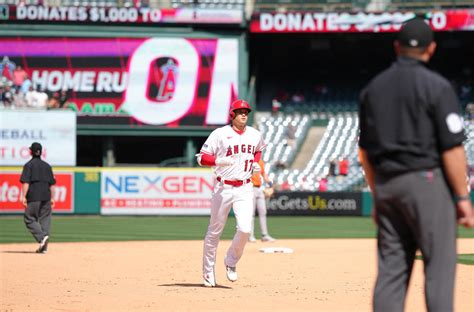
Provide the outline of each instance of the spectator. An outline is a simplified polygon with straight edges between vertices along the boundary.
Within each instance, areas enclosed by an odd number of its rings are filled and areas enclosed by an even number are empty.
[[[272,114],[273,116],[277,116],[280,110],[282,105],[281,102],[279,102],[275,97],[272,101]]]
[[[289,182],[288,181],[284,181],[280,186],[280,190],[282,191],[286,191],[291,189],[291,186]]]
[[[347,158],[348,157],[342,157],[339,161],[339,175],[346,176],[348,175],[349,167],[349,162]]]
[[[277,92],[277,98],[276,96],[277,101],[282,102],[284,102],[288,100],[289,99],[289,95],[287,91],[282,89],[279,89]]]
[[[4,57],[1,63],[0,64],[0,75],[8,80],[12,80],[13,78],[13,72],[15,68],[15,63],[11,62],[8,57],[9,56],[4,56]]]
[[[24,94],[20,93],[22,92],[18,92],[13,94],[13,106],[19,108],[21,108],[26,107],[26,103]]]
[[[48,95],[47,93],[42,91],[38,91],[38,108],[46,109],[48,104]]]
[[[314,89],[315,93],[320,96],[325,95],[328,93],[328,89],[325,83],[320,83],[316,85]]]
[[[331,159],[331,160],[329,164],[329,169],[328,176],[336,176],[336,174],[337,162],[335,158]]]
[[[47,107],[49,109],[57,109],[61,108],[60,103],[60,96],[59,92],[55,92],[51,98],[49,99]]]
[[[27,74],[21,86],[20,91],[25,96],[29,89],[32,84],[32,82],[28,75]]]
[[[5,87],[4,85],[4,91],[3,89],[2,96],[1,101],[2,101],[4,106],[7,107],[11,107],[13,103],[13,92],[9,84],[8,83]]]
[[[301,103],[305,101],[305,98],[303,94],[299,91],[295,93],[292,97],[292,101],[295,103]]]
[[[474,120],[474,103],[469,103],[468,105],[467,103],[466,110],[466,115],[468,116],[466,116],[468,120]]]
[[[34,89],[32,85],[31,85],[29,89],[29,90],[25,96],[26,103],[27,107],[31,108],[40,109],[46,109],[47,107],[47,101],[48,97],[46,93],[42,92],[39,92]]]
[[[32,107],[36,107],[37,98],[36,100],[37,93],[33,86],[34,85],[30,85],[27,92],[25,94],[25,99],[27,107],[34,108]]]
[[[66,90],[62,90],[59,96],[59,102],[60,108],[66,108],[68,107],[67,103],[68,99],[68,92]]]
[[[282,170],[287,168],[287,167],[286,163],[280,160],[275,163],[275,168],[279,170]]]
[[[328,179],[325,177],[321,177],[323,178],[319,178],[319,182],[318,189],[319,192],[326,192],[327,190]]]
[[[18,65],[13,72],[13,88],[17,91],[21,89],[22,85],[27,78],[28,77],[27,73],[23,68],[21,65]]]
[[[4,88],[2,84],[0,84],[0,107],[3,107],[4,106],[3,103],[2,99],[3,97]]]

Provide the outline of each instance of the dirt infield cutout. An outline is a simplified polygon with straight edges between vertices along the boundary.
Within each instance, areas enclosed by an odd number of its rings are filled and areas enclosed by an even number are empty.
[[[274,243],[249,243],[238,267],[239,280],[234,283],[226,281],[223,258],[230,241],[222,241],[219,246],[216,270],[218,288],[202,288],[201,271],[202,241],[160,241],[81,243],[55,243],[53,238],[47,254],[34,254],[36,244],[0,244],[0,306],[3,311],[229,311],[370,311],[373,285],[376,274],[375,239],[335,239],[279,240]],[[471,311],[474,298],[474,266],[459,264],[457,268],[455,311]],[[421,261],[416,261],[405,311],[425,311],[423,289],[423,266]],[[458,252],[466,254],[474,253],[474,239],[459,239]],[[258,250],[264,247],[285,247],[293,249],[293,253],[263,253]]]

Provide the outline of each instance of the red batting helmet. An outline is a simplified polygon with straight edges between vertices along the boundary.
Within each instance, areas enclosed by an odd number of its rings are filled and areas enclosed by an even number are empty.
[[[232,102],[229,113],[232,120],[233,118],[234,120],[235,115],[234,111],[238,109],[247,109],[250,113],[251,111],[251,109],[249,104],[247,101],[239,99],[233,102]]]

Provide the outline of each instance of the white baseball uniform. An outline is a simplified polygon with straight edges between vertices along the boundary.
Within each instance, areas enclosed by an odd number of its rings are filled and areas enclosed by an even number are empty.
[[[265,146],[261,133],[253,127],[247,126],[244,132],[240,134],[235,131],[230,124],[213,131],[203,145],[198,155],[198,163],[201,154],[213,155],[217,159],[227,157],[231,157],[234,162],[228,166],[214,166],[213,170],[215,177],[215,182],[211,200],[211,216],[204,242],[203,267],[203,274],[214,274],[214,269],[218,244],[232,206],[237,224],[237,230],[224,261],[227,266],[235,267],[241,257],[250,233],[254,206],[253,189],[251,178],[255,153],[263,150]]]

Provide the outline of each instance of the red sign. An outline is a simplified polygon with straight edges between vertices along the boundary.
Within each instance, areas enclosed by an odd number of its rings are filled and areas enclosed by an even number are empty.
[[[22,189],[22,185],[20,182],[20,173],[0,173],[0,213],[21,213],[24,211],[24,207],[21,201]],[[55,187],[55,207],[53,208],[53,212],[67,213],[71,213],[74,211],[73,206],[73,191],[74,187],[73,178],[73,173],[55,173],[56,184]]]
[[[305,11],[306,12],[261,13],[257,13],[252,16],[250,27],[251,32],[256,33],[314,33],[367,32],[395,32],[399,30],[404,22],[408,21],[417,15],[413,12],[388,12],[368,13],[364,12],[354,13],[332,13]],[[434,31],[453,31],[451,30],[463,31],[474,30],[474,9],[462,9],[460,10],[432,11],[425,14],[424,18],[430,25]]]

